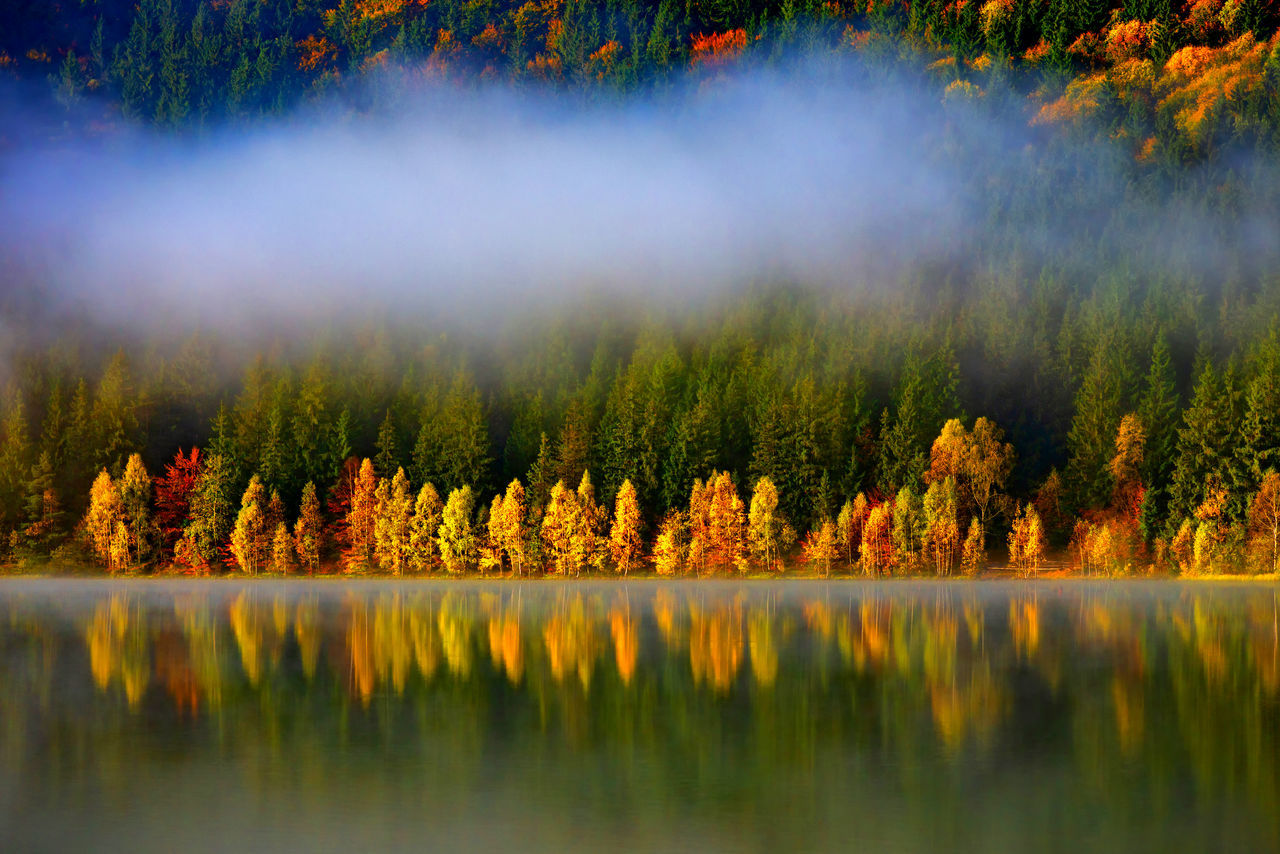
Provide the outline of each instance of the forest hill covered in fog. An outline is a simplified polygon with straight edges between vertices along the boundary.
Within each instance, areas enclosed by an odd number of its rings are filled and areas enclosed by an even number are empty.
[[[958,573],[994,559],[1033,569],[1049,554],[1087,571],[1275,571],[1280,537],[1280,265],[1276,160],[1280,73],[1275,17],[1266,3],[935,3],[804,6],[549,3],[465,8],[453,3],[103,2],[0,17],[5,128],[0,150],[0,372],[0,531],[7,563],[257,572],[333,568],[395,572],[772,571],[806,561],[818,571]]]

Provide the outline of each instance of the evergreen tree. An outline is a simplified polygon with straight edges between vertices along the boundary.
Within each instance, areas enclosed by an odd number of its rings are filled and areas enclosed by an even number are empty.
[[[194,558],[206,567],[211,566],[216,561],[219,549],[226,543],[233,525],[232,517],[234,488],[232,468],[222,455],[214,453],[205,457],[203,466],[190,502],[190,515],[184,531],[184,537],[189,538]]]
[[[396,438],[396,430],[391,410],[387,408],[385,416],[379,428],[376,445],[377,453],[374,462],[376,470],[385,475],[401,467],[398,458]]]
[[[1153,487],[1162,488],[1167,485],[1176,449],[1179,405],[1175,376],[1167,343],[1163,336],[1157,336],[1153,346],[1150,366],[1138,404],[1137,415],[1146,429],[1146,453],[1142,472],[1143,480]]]
[[[1169,507],[1169,524],[1174,527],[1183,519],[1191,517],[1207,497],[1207,484],[1233,484],[1232,472],[1239,419],[1237,412],[1237,396],[1230,384],[1231,380],[1215,370],[1211,363],[1205,362],[1197,378],[1190,404],[1183,416],[1183,424],[1178,433],[1177,454],[1173,473]],[[1234,502],[1229,502],[1228,516],[1234,508]]]
[[[1101,336],[1075,398],[1075,408],[1068,439],[1070,457],[1068,479],[1076,504],[1082,507],[1099,507],[1109,498],[1111,483],[1107,465],[1112,455],[1114,437],[1124,410],[1126,374],[1117,342],[1110,336]]]

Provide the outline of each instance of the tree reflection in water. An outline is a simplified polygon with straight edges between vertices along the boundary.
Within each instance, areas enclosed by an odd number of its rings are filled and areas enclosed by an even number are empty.
[[[1031,817],[1057,816],[1061,831],[1117,848],[1159,836],[1175,850],[1227,842],[1253,849],[1280,847],[1280,638],[1275,590],[1259,586],[1098,583],[997,585],[878,583],[391,584],[90,584],[48,581],[12,584],[1,591],[0,670],[4,781],[25,809],[55,806],[101,788],[127,810],[131,797],[166,797],[147,788],[148,771],[163,756],[194,764],[248,752],[254,761],[218,767],[219,785],[249,785],[271,804],[274,789],[239,777],[285,772],[295,795],[319,807],[349,790],[331,772],[343,771],[383,794],[416,787],[438,807],[468,792],[501,800],[507,784],[524,793],[538,823],[593,807],[630,812],[654,845],[684,825],[714,842],[736,816],[748,826],[784,828],[803,847],[833,847],[857,837],[924,848],[933,837],[910,831],[947,824],[962,850],[1034,841]],[[413,756],[424,764],[376,769],[378,756]],[[899,828],[871,811],[889,804],[901,819]],[[535,849],[554,836],[545,828],[524,840]],[[1001,833],[981,823],[1004,820],[1014,828]],[[0,842],[40,839],[0,832]],[[987,792],[1001,798],[973,810]]]

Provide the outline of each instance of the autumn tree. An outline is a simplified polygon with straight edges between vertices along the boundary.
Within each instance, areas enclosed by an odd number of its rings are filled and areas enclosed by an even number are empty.
[[[350,505],[345,518],[345,530],[346,546],[343,552],[343,561],[348,571],[368,568],[374,565],[376,541],[377,499],[377,478],[372,460],[366,458],[362,461],[350,495]]]
[[[934,480],[926,491],[923,501],[923,511],[925,530],[923,542],[925,551],[939,576],[950,576],[961,546],[961,540],[958,511],[958,496],[954,478],[949,476],[941,480]]]
[[[609,549],[612,560],[617,570],[625,576],[638,561],[643,547],[640,530],[641,516],[638,497],[630,479],[625,479],[619,489],[615,499],[614,517],[609,538]]]
[[[395,474],[389,482],[385,479],[380,480],[375,492],[375,519],[374,524],[375,560],[382,569],[389,570],[396,575],[401,575],[408,562],[410,529],[415,501],[409,490],[409,484],[403,468],[397,468]]]
[[[579,517],[577,494],[567,489],[562,480],[553,485],[542,520],[541,531],[544,548],[557,574],[565,575],[579,571],[580,566],[575,564],[574,536]]]
[[[1002,491],[1012,471],[1014,460],[1013,445],[1004,441],[1003,431],[993,422],[983,417],[975,419],[973,431],[966,431],[959,419],[947,421],[932,447],[930,467],[925,479],[930,483],[950,477],[955,479],[959,496],[966,511],[977,517],[985,531],[993,518],[1001,512],[1005,499]]]
[[[148,555],[152,529],[151,512],[152,481],[139,454],[135,453],[129,456],[119,486],[121,505],[129,532],[134,562],[143,563]]]
[[[829,576],[832,562],[838,554],[838,542],[836,525],[831,519],[826,519],[807,537],[802,547],[804,558],[807,564],[818,568],[824,577]]]
[[[654,546],[654,559],[656,572],[662,576],[671,576],[677,574],[685,564],[684,531],[684,523],[679,511],[670,511],[660,523]]]
[[[863,528],[870,512],[870,505],[864,493],[859,492],[852,501],[846,501],[842,507],[837,519],[837,535],[841,550],[847,563],[852,567],[856,562],[860,552]]]
[[[591,481],[589,471],[584,470],[576,495],[576,516],[571,522],[571,547],[573,551],[573,561],[578,569],[587,566],[600,569],[608,553],[607,543],[602,536],[604,518],[600,508],[595,499],[594,487]]]
[[[450,573],[459,574],[475,565],[477,545],[472,519],[474,512],[474,497],[470,486],[464,486],[450,492],[443,509],[437,535],[437,544],[442,563]]]
[[[310,574],[314,575],[319,566],[323,543],[323,520],[314,482],[308,481],[303,489],[299,514],[294,526],[294,546],[300,565],[308,570]]]
[[[1016,512],[1008,538],[1009,558],[1011,565],[1021,569],[1027,574],[1035,574],[1044,558],[1045,542],[1040,518],[1033,504],[1027,503]]]
[[[975,517],[970,523],[962,549],[962,566],[966,575],[973,575],[982,569],[986,562],[985,537],[980,521]]]
[[[235,561],[244,572],[254,575],[265,566],[270,557],[272,531],[268,529],[266,509],[267,498],[266,491],[259,477],[255,474],[251,478],[241,500],[241,506],[231,536],[230,549]]]
[[[294,542],[286,523],[282,521],[276,526],[272,540],[272,545],[270,569],[273,573],[288,575],[294,564]]]
[[[895,554],[892,534],[893,520],[893,502],[884,502],[871,508],[862,531],[860,555],[863,571],[870,576],[891,572],[895,559]]]
[[[1144,489],[1142,481],[1142,473],[1146,435],[1143,424],[1136,414],[1130,413],[1122,417],[1115,438],[1115,452],[1108,465],[1113,484],[1111,505],[1116,511],[1129,518],[1136,519],[1141,505]]]
[[[752,496],[748,519],[748,534],[752,553],[760,560],[767,571],[780,564],[780,548],[782,529],[786,522],[777,514],[778,502],[778,494],[773,482],[767,477],[762,477],[756,483]]]
[[[443,516],[443,505],[434,484],[426,483],[418,492],[410,525],[408,558],[410,566],[416,571],[421,572],[432,568],[439,557],[438,538]]]
[[[1262,478],[1261,486],[1251,501],[1248,513],[1248,529],[1251,549],[1259,566],[1272,573],[1280,572],[1280,473],[1270,469]]]
[[[508,486],[505,494],[502,499],[499,512],[496,520],[491,516],[490,524],[495,533],[497,545],[505,556],[514,574],[519,575],[523,572],[528,537],[527,522],[527,511],[524,488],[518,479],[514,479]]]
[[[198,483],[202,467],[199,448],[193,447],[185,456],[181,449],[176,452],[173,461],[166,466],[164,475],[156,479],[154,484],[155,502],[154,520],[159,530],[162,547],[171,550],[181,536],[189,518],[192,497]]]
[[[893,501],[892,537],[896,553],[896,561],[903,566],[909,568],[914,566],[920,558],[926,526],[921,499],[908,487],[903,487]]]
[[[117,529],[124,521],[124,512],[118,489],[107,470],[103,468],[91,486],[89,506],[85,518],[85,530],[95,553],[113,573],[127,563],[128,556],[126,528],[126,547],[123,556],[114,548]]]
[[[709,552],[713,565],[745,571],[747,564],[746,512],[729,472],[719,472],[710,486],[711,494],[708,506],[709,540]]]

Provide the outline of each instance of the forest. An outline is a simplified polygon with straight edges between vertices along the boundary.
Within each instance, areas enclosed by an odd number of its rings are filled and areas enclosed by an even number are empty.
[[[807,3],[711,2],[378,2],[103,0],[76,5],[13,4],[0,14],[0,70],[25,116],[0,134],[0,159],[46,145],[109,151],[143,132],[190,147],[213,135],[267,128],[320,103],[356,116],[392,112],[427,86],[469,92],[488,86],[580,104],[645,102],[678,115],[764,67],[816,87],[840,86],[928,107],[903,155],[920,176],[947,176],[947,210],[905,206],[892,238],[857,248],[858,265],[814,277],[761,270],[712,287],[668,270],[663,295],[582,288],[540,307],[466,322],[379,294],[285,330],[232,328],[217,312],[246,293],[234,285],[170,323],[137,323],[108,314],[125,289],[112,280],[91,297],[50,276],[18,225],[0,245],[0,531],[4,562],[14,568],[97,566],[112,572],[469,574],[977,574],[989,563],[1032,574],[1047,566],[1099,574],[1276,572],[1280,565],[1280,196],[1280,15],[1264,0],[1175,0]],[[80,202],[51,194],[48,208],[73,210]]]

